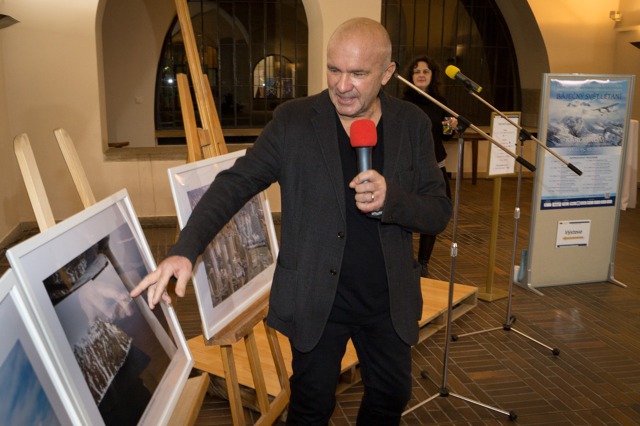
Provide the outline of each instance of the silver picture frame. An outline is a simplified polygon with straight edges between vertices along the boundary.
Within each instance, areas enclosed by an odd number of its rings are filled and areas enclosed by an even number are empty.
[[[64,379],[56,368],[51,354],[42,338],[36,323],[27,306],[25,297],[18,287],[18,280],[10,268],[0,279],[0,322],[2,326],[2,339],[0,339],[0,381],[3,385],[2,396],[0,400],[0,424],[42,424],[53,425],[80,424],[83,418]]]
[[[124,189],[8,250],[7,257],[18,279],[18,283],[60,373],[67,380],[73,398],[78,401],[84,424],[121,424],[162,425],[168,422],[192,369],[193,361],[173,307],[162,303],[152,312],[143,295],[132,299],[128,293],[147,273],[155,269],[155,263],[126,190]]]

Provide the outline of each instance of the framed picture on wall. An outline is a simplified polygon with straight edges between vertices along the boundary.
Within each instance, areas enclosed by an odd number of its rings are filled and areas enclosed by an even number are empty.
[[[152,425],[165,424],[169,419],[191,370],[193,362],[173,308],[163,303],[159,305],[162,312],[155,313],[150,310],[143,295],[134,299],[129,296],[130,290],[156,266],[126,190],[121,191],[7,251],[7,255],[38,326],[57,361],[57,369],[68,379],[72,391],[85,413],[88,424],[133,424]]]
[[[83,423],[83,418],[63,378],[55,367],[52,355],[47,349],[33,317],[29,313],[24,296],[20,291],[13,271],[9,269],[0,279],[0,324],[2,324],[2,339],[0,339],[0,383],[2,383],[2,398],[0,398],[0,424],[9,425],[36,425],[40,424],[53,425],[78,424]]]
[[[264,192],[250,200],[209,244],[194,266],[192,281],[194,286],[203,326],[204,337],[209,340],[270,290],[278,250],[275,230],[267,198]],[[177,212],[180,228],[185,226],[195,206],[218,173],[231,167],[237,159],[244,154],[245,150],[190,163],[169,169],[169,177]]]

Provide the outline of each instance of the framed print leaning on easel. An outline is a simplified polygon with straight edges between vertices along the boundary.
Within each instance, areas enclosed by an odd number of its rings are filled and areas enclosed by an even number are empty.
[[[0,425],[53,425],[80,424],[82,418],[64,381],[55,367],[51,356],[26,305],[24,296],[18,287],[16,277],[10,268],[0,279],[0,324],[2,324],[2,339],[0,339],[0,382],[3,388],[0,400]]]
[[[204,337],[209,340],[270,290],[278,251],[275,230],[267,198],[264,192],[253,197],[232,219],[209,244],[194,266],[193,281],[203,326]],[[218,173],[232,166],[238,158],[245,154],[244,150],[190,163],[169,169],[169,177],[181,229],[185,226],[193,209]]]
[[[72,392],[79,403],[87,424],[125,424],[158,425],[167,423],[190,373],[193,363],[173,308],[162,303],[160,316],[166,321],[165,328],[148,306],[144,296],[131,299],[129,292],[155,265],[126,190],[117,193],[54,226],[7,251],[7,255],[45,342],[53,353],[59,373],[68,380]]]

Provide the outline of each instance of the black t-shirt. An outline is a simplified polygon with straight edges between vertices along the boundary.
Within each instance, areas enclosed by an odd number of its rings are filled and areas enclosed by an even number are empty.
[[[330,318],[330,321],[354,324],[363,324],[389,313],[389,296],[386,272],[379,231],[380,220],[369,217],[357,209],[355,202],[355,191],[348,186],[350,181],[358,174],[356,151],[350,144],[350,140],[337,115],[338,140],[342,164],[347,218],[346,242],[337,292]],[[382,175],[383,169],[383,127],[381,118],[377,126],[377,143],[372,152],[372,167]]]

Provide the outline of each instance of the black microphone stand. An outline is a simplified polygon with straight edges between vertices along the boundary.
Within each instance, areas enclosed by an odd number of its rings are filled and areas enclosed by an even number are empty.
[[[453,217],[453,224],[451,254],[451,268],[448,297],[446,331],[443,361],[442,383],[438,392],[425,400],[403,412],[403,416],[422,406],[438,397],[447,397],[451,396],[505,415],[511,420],[516,420],[517,413],[500,409],[449,391],[447,387],[447,380],[449,351],[451,336],[452,311],[454,287],[455,264],[457,255],[457,225],[459,212],[460,189],[463,164],[464,144],[463,132],[469,127],[480,133],[493,143],[515,158],[518,162],[531,170],[536,170],[533,166],[521,157],[517,156],[497,141],[473,125],[465,118],[461,116],[399,75],[395,74],[397,78],[434,103],[454,117],[458,119],[458,125],[456,129],[458,133],[458,160]],[[428,373],[422,370],[421,377],[428,378]]]
[[[512,301],[514,278],[514,267],[516,259],[518,231],[518,227],[520,215],[520,195],[522,179],[522,167],[518,166],[518,173],[516,199],[516,206],[514,212],[514,230],[512,256],[510,271],[508,290],[508,300],[506,310],[506,319],[502,326],[458,335],[453,335],[451,340],[456,341],[461,337],[473,335],[496,330],[512,331],[549,350],[556,356],[560,354],[559,348],[549,346],[514,328],[513,325],[516,321],[516,317],[511,314]],[[570,163],[565,160],[552,150],[551,150],[519,125],[477,94],[470,86],[467,86],[467,91],[520,131],[520,153],[522,156],[525,140],[533,140],[541,147],[553,155],[570,169],[578,175],[582,175],[582,171]],[[536,294],[542,295],[543,294],[535,289]]]

